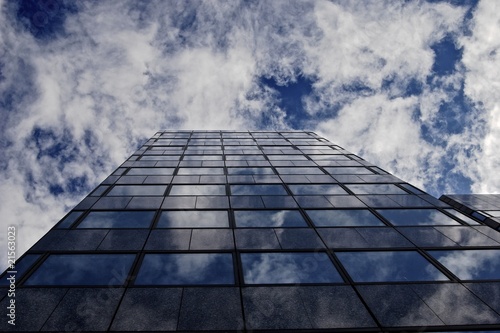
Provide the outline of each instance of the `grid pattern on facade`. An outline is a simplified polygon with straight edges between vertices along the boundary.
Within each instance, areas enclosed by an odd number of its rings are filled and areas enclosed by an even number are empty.
[[[16,329],[24,331],[108,331],[284,330],[343,329],[356,331],[407,330],[451,330],[500,329],[500,234],[474,217],[468,216],[344,149],[311,132],[162,131],[157,133],[108,177],[23,256],[16,266],[18,284],[17,301],[29,319],[19,319]],[[7,307],[5,275],[2,279],[1,307]]]
[[[440,200],[444,201],[461,212],[469,216],[473,217],[495,229],[500,231],[500,194],[483,194],[451,195],[449,194],[441,196]]]

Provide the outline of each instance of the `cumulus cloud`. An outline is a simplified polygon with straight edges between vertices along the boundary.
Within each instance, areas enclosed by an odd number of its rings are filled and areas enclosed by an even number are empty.
[[[492,176],[498,162],[494,153],[498,135],[497,60],[495,2],[482,1],[467,20],[469,7],[422,1],[357,2],[343,1],[178,1],[71,3],[60,1],[27,14],[18,4],[0,1],[0,89],[2,116],[0,140],[2,155],[0,178],[0,211],[3,225],[15,224],[20,228],[19,249],[24,251],[87,193],[158,129],[286,129],[291,127],[291,119],[301,119],[279,104],[279,93],[262,83],[262,78],[272,79],[279,85],[287,85],[304,77],[312,84],[309,95],[303,96],[302,128],[316,130],[335,142],[436,195],[443,191],[466,190],[493,191],[498,179]],[[436,53],[433,46],[446,38],[463,48],[463,55],[452,72],[438,75],[434,71]],[[460,108],[454,101],[461,97]]]

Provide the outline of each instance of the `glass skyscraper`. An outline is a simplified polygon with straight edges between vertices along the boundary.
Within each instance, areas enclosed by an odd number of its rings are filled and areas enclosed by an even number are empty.
[[[8,314],[8,305],[15,299],[15,326],[8,323],[9,317],[4,315],[0,325],[1,331],[255,331],[288,330],[292,331],[333,330],[373,332],[392,331],[457,331],[500,330],[500,233],[478,216],[469,216],[312,132],[300,131],[163,131],[157,133],[73,209],[17,262],[15,268],[15,297],[9,296],[9,271],[1,278],[0,308]]]

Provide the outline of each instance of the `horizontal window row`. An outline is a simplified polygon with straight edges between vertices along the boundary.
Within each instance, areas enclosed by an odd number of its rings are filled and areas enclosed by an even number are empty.
[[[167,185],[115,185],[107,194],[107,196],[162,196],[166,194]],[[293,195],[348,195],[347,191],[337,184],[289,184],[288,187],[291,191]],[[226,190],[225,185],[173,185],[168,195],[226,195]],[[275,185],[230,185],[230,191],[232,195],[287,195],[285,188],[281,185],[277,184]],[[349,185],[344,185],[355,194],[404,194],[409,194],[394,184],[369,184]],[[93,192],[92,196],[100,196],[108,187],[100,187],[98,191]],[[280,179],[274,177],[277,183]]]
[[[157,224],[157,228],[196,228],[229,227],[228,211],[224,210],[162,210]],[[384,222],[369,210],[365,209],[319,209],[317,210],[305,210],[307,215],[316,227],[348,227],[385,226]],[[152,224],[156,211],[92,211],[76,227],[81,228],[150,228]],[[240,228],[251,227],[304,227],[308,225],[299,210],[235,210],[234,214],[236,226]],[[384,209],[375,211],[393,226],[437,226],[442,225],[458,226],[462,224],[437,209]],[[58,224],[57,228],[70,228],[81,216],[83,212],[73,211]],[[182,198],[183,201],[188,199]]]
[[[235,283],[235,261],[232,253],[145,253],[133,285],[231,285]],[[325,252],[254,252],[240,254],[243,282],[250,285],[263,284],[298,284],[341,283],[345,282],[329,255]],[[136,254],[99,254],[51,254],[26,281],[25,285],[34,286],[57,285],[61,286],[82,285],[120,285],[124,284],[136,257]],[[356,283],[387,282],[448,281],[447,275],[417,251],[345,251],[334,253],[350,278]],[[428,251],[428,254],[461,280],[500,280],[500,249],[460,250]]]

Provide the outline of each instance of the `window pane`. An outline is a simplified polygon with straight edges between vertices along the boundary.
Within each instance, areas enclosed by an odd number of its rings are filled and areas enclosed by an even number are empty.
[[[162,211],[157,227],[160,228],[191,228],[196,227],[200,228],[221,227],[229,227],[228,216],[227,211]]]
[[[347,185],[348,188],[356,194],[408,194],[407,192],[396,186],[392,184],[361,184],[357,185]]]
[[[204,284],[234,284],[233,262],[231,253],[199,253],[193,254],[146,254],[143,261],[135,283],[137,285],[181,285]]]
[[[266,211],[234,211],[235,216],[236,226],[241,228],[248,227],[307,227],[307,224],[299,211],[293,210],[270,210]]]
[[[338,185],[328,184],[315,185],[309,184],[305,184],[303,185],[289,185],[289,187],[292,191],[294,195],[324,195],[326,194],[331,195],[340,194],[347,195],[348,193]]]
[[[180,168],[177,174],[180,175],[196,175],[213,174],[217,174],[221,175],[224,174],[223,168]]]
[[[149,228],[153,219],[155,212],[153,211],[114,211],[104,212],[93,211],[88,214],[83,221],[79,224],[77,228]]]
[[[383,222],[368,210],[347,210],[333,209],[331,210],[306,210],[307,215],[311,218],[315,226],[321,227],[328,226],[328,227],[333,226],[341,227],[346,226],[384,226]]]
[[[133,254],[51,254],[29,278],[25,283],[27,285],[55,285],[59,286],[68,285],[101,285],[105,286],[112,285],[122,285],[127,277],[135,257]]]
[[[16,260],[14,269],[17,273],[16,274],[16,280],[19,280],[24,274],[33,264],[40,256],[39,254],[27,254],[20,260]],[[11,281],[6,279],[10,277],[10,274],[6,273],[0,280],[0,286],[9,286]],[[10,269],[9,267],[8,270]]]
[[[166,190],[166,186],[161,186],[147,185],[141,186],[142,185],[131,186],[127,186],[117,185],[106,195],[111,196],[163,196]]]
[[[68,215],[58,224],[56,228],[70,228],[73,223],[81,216],[83,212],[79,211],[73,211]]]
[[[461,224],[446,215],[435,209],[389,209],[385,210],[378,210],[376,211],[394,225],[398,226],[409,225],[459,225]]]
[[[225,185],[173,185],[169,195],[225,195]]]
[[[369,169],[362,167],[329,167],[325,168],[326,171],[333,175],[348,174],[374,174]]]
[[[355,282],[381,282],[426,281],[436,281],[449,280],[440,271],[417,252],[413,251],[383,251],[379,252],[340,252],[336,253],[341,262],[344,266],[349,274]]]
[[[480,223],[459,212],[453,209],[445,209],[446,212],[457,217],[463,221],[470,225],[480,225]]]
[[[319,168],[315,167],[295,167],[285,168],[280,167],[276,168],[279,174],[285,175],[296,174],[302,175],[303,174],[325,174]]]
[[[255,174],[274,174],[273,170],[270,168],[261,167],[263,168],[228,168],[228,174],[231,175],[236,175]]]
[[[427,251],[436,259],[460,279],[465,280],[475,280],[500,279],[500,250],[496,249],[492,249],[490,250],[459,250],[437,251]]]
[[[287,193],[282,185],[231,185],[231,191],[232,195],[287,195]]]
[[[101,196],[109,187],[110,186],[102,185],[100,186],[99,186],[92,192],[90,196]]]
[[[127,175],[172,175],[175,168],[131,168],[127,173]]]
[[[341,277],[328,257],[326,253],[280,253],[242,253],[241,257],[245,284],[283,284],[306,283],[339,283],[343,282]]]

